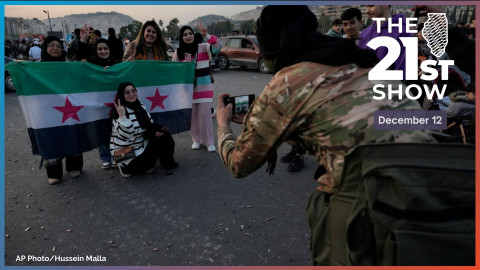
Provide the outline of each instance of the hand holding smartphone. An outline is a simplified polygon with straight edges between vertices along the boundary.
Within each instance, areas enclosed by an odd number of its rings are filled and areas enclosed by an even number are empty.
[[[224,97],[223,100],[225,106],[226,106],[230,103],[232,103],[233,107],[232,112],[233,115],[240,114],[246,114],[255,100],[255,95],[253,94],[249,94],[251,95],[236,96]]]

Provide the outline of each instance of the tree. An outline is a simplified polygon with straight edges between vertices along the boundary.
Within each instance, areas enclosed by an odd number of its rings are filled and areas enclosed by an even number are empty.
[[[322,13],[319,18],[318,21],[319,23],[318,30],[323,33],[329,32],[328,31],[331,27],[331,23],[332,23],[331,19],[329,17]]]
[[[240,31],[242,31],[244,33],[253,33],[256,28],[256,21],[253,19],[249,19],[251,20],[246,20],[241,23],[240,27]]]
[[[120,31],[119,35],[127,38],[130,40],[134,40],[137,36],[141,29],[143,25],[141,22],[135,20],[130,24],[126,26],[122,26],[120,29]]]
[[[177,18],[173,18],[166,27],[167,29],[166,33],[166,37],[172,38],[173,39],[179,35],[179,29],[178,25],[179,21]]]
[[[211,24],[207,27],[208,33],[212,34],[219,37],[226,33],[230,33],[232,32],[234,28],[234,24],[229,20],[225,21],[219,21]]]

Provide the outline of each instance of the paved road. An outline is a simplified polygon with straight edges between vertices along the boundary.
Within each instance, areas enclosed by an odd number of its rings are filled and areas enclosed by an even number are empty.
[[[307,158],[305,169],[297,174],[286,171],[287,164],[279,163],[275,175],[267,176],[265,165],[255,173],[243,179],[235,179],[227,171],[216,153],[210,153],[203,149],[196,151],[191,150],[191,140],[188,132],[174,135],[176,146],[175,158],[181,165],[170,177],[157,165],[154,173],[138,175],[128,179],[122,178],[117,170],[101,170],[97,149],[84,154],[84,168],[82,176],[73,180],[66,175],[60,185],[52,186],[46,184],[47,178],[45,168],[39,169],[40,157],[31,155],[31,146],[16,94],[5,94],[5,265],[200,265],[205,266],[216,265],[310,265],[309,230],[305,220],[305,208],[309,194],[316,186],[312,176],[316,168],[313,158]],[[227,71],[215,70],[215,97],[224,92],[237,95],[254,93],[258,95],[272,76],[253,70],[232,68]],[[289,151],[289,146],[285,144],[279,149],[279,155]],[[37,257],[28,261],[28,254]],[[58,261],[67,259],[84,261]],[[240,127],[236,125],[235,130],[238,134]]]

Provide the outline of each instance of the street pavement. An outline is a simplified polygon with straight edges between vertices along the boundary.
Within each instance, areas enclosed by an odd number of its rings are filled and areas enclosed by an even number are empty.
[[[30,142],[17,96],[13,93],[5,96],[5,265],[41,266],[47,265],[138,266],[248,266],[283,265],[287,266],[310,265],[310,236],[305,217],[305,210],[310,192],[317,186],[313,176],[317,166],[311,157],[306,157],[306,168],[300,172],[292,173],[287,170],[288,165],[278,161],[275,175],[269,176],[266,172],[266,164],[246,178],[238,179],[231,176],[222,163],[217,153],[208,153],[205,147],[196,151],[192,150],[189,131],[173,135],[176,145],[175,159],[181,165],[168,177],[158,163],[153,173],[136,175],[130,178],[123,178],[116,169],[102,170],[97,149],[83,154],[84,165],[83,174],[74,180],[66,174],[59,185],[47,185],[46,169],[39,169],[41,157],[32,155]],[[264,74],[252,69],[242,69],[233,67],[226,71],[214,70],[215,107],[217,95],[227,92],[233,95],[259,94],[271,78],[272,74]],[[279,156],[289,151],[290,146],[283,144],[278,151]],[[235,133],[239,134],[240,126],[233,124]],[[215,139],[217,125],[214,120]]]

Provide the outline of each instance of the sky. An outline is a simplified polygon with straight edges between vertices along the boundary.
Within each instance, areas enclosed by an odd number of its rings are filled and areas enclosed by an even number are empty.
[[[175,17],[180,20],[179,25],[185,24],[198,17],[211,14],[229,17],[238,13],[256,8],[256,5],[26,5],[22,6],[16,5],[5,5],[5,17],[21,17],[25,19],[29,19],[36,18],[42,20],[47,19],[47,14],[42,11],[47,10],[52,18],[61,17],[72,14],[80,14],[100,12],[108,12],[113,11],[131,16],[133,19],[144,22],[153,18],[158,21],[160,18],[166,24]]]

